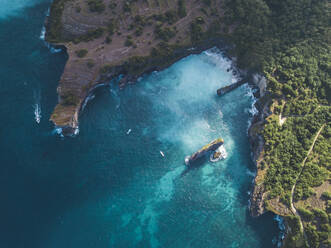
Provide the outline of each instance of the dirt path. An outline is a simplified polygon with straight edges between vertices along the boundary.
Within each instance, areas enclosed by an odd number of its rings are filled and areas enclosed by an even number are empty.
[[[300,231],[304,233],[303,223],[302,222],[301,217],[298,213],[293,203],[293,198],[295,190],[296,185],[302,173],[305,166],[306,161],[308,157],[312,151],[316,141],[324,127],[325,127],[325,124],[323,124],[315,136],[312,144],[310,148],[307,153],[307,154],[303,161],[301,165],[301,169],[291,190],[290,204],[291,210],[293,214],[299,217],[300,225]]]

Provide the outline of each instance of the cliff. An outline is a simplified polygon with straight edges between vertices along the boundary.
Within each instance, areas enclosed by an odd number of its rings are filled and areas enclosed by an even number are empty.
[[[120,87],[124,86],[127,81],[133,81],[143,73],[164,68],[170,65],[179,59],[192,53],[197,53],[221,43],[219,38],[223,33],[223,26],[221,20],[222,14],[222,6],[216,1],[208,1],[208,5],[202,1],[187,0],[171,1],[157,1],[81,0],[54,0],[50,11],[50,15],[46,23],[46,40],[55,45],[65,46],[69,56],[57,90],[59,101],[53,112],[50,119],[57,127],[61,127],[65,135],[73,134],[78,128],[78,119],[82,105],[87,97],[97,85],[107,83],[112,79],[120,75],[125,75],[122,80],[118,82]]]

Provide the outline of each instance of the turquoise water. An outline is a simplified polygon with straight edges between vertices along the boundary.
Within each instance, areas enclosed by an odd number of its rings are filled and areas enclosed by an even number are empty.
[[[246,247],[258,248],[273,247],[272,241],[280,233],[271,213],[254,220],[248,214],[248,201],[255,168],[251,162],[247,132],[248,124],[251,117],[253,99],[250,89],[244,86],[221,98],[215,96],[216,89],[236,79],[231,72],[226,70],[232,65],[218,50],[210,50],[199,55],[193,55],[183,59],[164,71],[152,73],[141,78],[137,84],[129,86],[121,91],[114,85],[98,89],[82,114],[80,120],[80,135],[74,138],[62,138],[55,134],[54,128],[48,119],[57,100],[56,87],[66,60],[66,54],[49,49],[40,38],[43,23],[50,1],[8,1],[4,2],[0,15],[0,83],[1,87],[0,162],[0,247],[31,247],[35,248],[82,247]],[[226,160],[215,163],[206,162],[190,170],[185,169],[184,158],[208,142],[220,136],[224,138],[228,156]]]

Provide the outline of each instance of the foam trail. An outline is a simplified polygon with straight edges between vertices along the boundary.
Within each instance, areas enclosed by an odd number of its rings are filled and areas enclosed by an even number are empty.
[[[35,102],[33,106],[34,110],[35,121],[39,124],[41,120],[41,108],[40,101],[41,97],[40,92],[41,91],[38,90],[34,91],[34,98]]]
[[[43,26],[41,31],[40,36],[39,38],[44,41],[45,39],[46,30],[45,26]]]

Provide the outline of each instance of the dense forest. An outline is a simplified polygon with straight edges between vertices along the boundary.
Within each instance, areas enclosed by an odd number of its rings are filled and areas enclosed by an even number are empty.
[[[231,52],[237,57],[239,66],[253,72],[257,71],[265,75],[268,81],[268,93],[264,98],[269,98],[269,106],[271,113],[265,121],[263,129],[260,131],[265,143],[263,158],[258,168],[265,171],[263,181],[267,197],[264,203],[268,209],[277,213],[284,215],[290,228],[290,233],[285,242],[285,247],[331,247],[331,189],[330,185],[331,159],[330,153],[331,143],[331,113],[330,109],[331,91],[331,47],[330,12],[331,2],[324,0],[226,0],[226,11],[222,21],[234,31],[229,36],[234,45]],[[296,213],[291,206],[292,202],[295,209]]]

